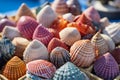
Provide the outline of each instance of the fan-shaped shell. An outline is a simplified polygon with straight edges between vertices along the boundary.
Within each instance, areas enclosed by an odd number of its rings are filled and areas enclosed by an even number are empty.
[[[68,51],[65,49],[61,47],[57,47],[53,49],[50,54],[50,60],[56,67],[57,68],[61,67],[63,65],[67,62],[71,60],[70,59],[69,51]]]
[[[95,53],[96,55],[95,51],[95,47],[91,44],[90,40],[81,40],[77,41],[71,46],[70,51],[71,61],[76,65],[79,67],[89,67],[91,65],[95,58]]]
[[[104,79],[105,80],[112,80],[117,76],[119,75],[119,68],[117,63],[110,53],[107,53],[105,54],[96,60],[94,64],[94,70],[97,76],[98,76]]]
[[[101,55],[107,52],[108,51],[109,51],[108,45],[105,39],[101,36],[100,32],[98,32],[92,37],[91,42],[98,50],[99,55]]]
[[[71,13],[67,13],[62,16],[62,17],[68,21],[69,22],[73,22],[74,21],[74,17]]]
[[[47,79],[52,78],[56,70],[55,66],[51,63],[47,61],[43,60],[36,60],[32,61],[28,63],[27,64],[26,69],[27,67],[27,71],[28,71],[34,75],[41,77],[39,78]]]
[[[38,23],[32,18],[28,16],[22,16],[19,20],[17,24],[17,27],[21,34],[26,38],[31,40],[33,35],[34,31],[38,25]]]
[[[26,71],[26,66],[24,62],[16,56],[15,56],[9,61],[7,62],[9,63],[7,63],[3,72],[4,77],[5,76],[10,80],[18,80],[18,78],[19,78],[24,75],[25,75]]]
[[[43,26],[41,24],[39,25],[38,26],[35,30],[34,34],[33,35],[33,39],[36,39],[40,41],[46,46],[47,46],[49,42],[53,37],[52,33],[49,32],[48,29],[47,29]]]
[[[49,42],[48,47],[48,52],[50,53],[54,48],[58,47],[62,47],[66,49],[67,51],[68,49],[68,47],[61,41],[57,38],[54,38]]]
[[[37,17],[37,21],[41,24],[46,27],[50,27],[51,24],[57,19],[57,15],[56,14],[49,5],[46,5],[46,6],[42,8],[42,10],[38,13]]]
[[[70,46],[74,44],[74,42],[75,42],[81,39],[81,36],[79,32],[76,28],[68,27],[66,28],[65,28],[59,32],[59,34],[61,41],[62,41],[66,44]]]
[[[65,64],[56,71],[54,75],[53,80],[89,80],[89,79],[84,72],[80,71],[80,69],[73,64],[74,63],[68,62]]]

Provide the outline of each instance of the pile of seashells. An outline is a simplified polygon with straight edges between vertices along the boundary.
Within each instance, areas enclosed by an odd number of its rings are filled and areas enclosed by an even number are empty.
[[[120,80],[119,74],[120,72],[119,66],[120,62],[120,50],[119,46],[120,42],[120,23],[110,23],[107,17],[101,18],[97,11],[91,6],[81,13],[80,6],[77,0],[68,0],[67,2],[64,0],[54,0],[53,4],[46,4],[39,9],[38,12],[34,12],[28,8],[26,4],[22,4],[19,8],[18,11],[14,17],[2,17],[0,20],[0,68],[1,72],[0,79],[3,80]]]

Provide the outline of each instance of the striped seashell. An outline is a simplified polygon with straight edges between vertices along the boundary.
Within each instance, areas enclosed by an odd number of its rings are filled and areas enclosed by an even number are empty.
[[[65,1],[66,0],[54,0],[54,2],[52,4],[52,8],[58,15],[62,15],[69,12],[69,9]]]
[[[4,18],[0,20],[0,32],[2,32],[2,30],[3,30],[5,26],[15,26],[15,22],[12,21],[8,19]]]
[[[67,62],[71,60],[70,59],[69,51],[68,51],[65,49],[61,47],[57,47],[53,49],[50,54],[50,60],[56,67],[57,68],[61,67],[63,65]]]
[[[94,70],[97,76],[98,76],[104,79],[105,80],[112,80],[117,76],[119,75],[119,68],[117,63],[110,53],[107,53],[105,54],[96,60],[94,64]]]
[[[2,36],[4,36],[10,39],[11,40],[12,40],[16,37],[21,37],[21,35],[17,28],[10,26],[5,26],[5,27],[2,32]]]
[[[26,38],[30,40],[32,39],[33,34],[35,30],[38,25],[38,23],[32,18],[28,16],[22,16],[19,20],[17,24],[17,27],[21,34]]]
[[[23,57],[23,53],[27,46],[27,45],[31,42],[26,39],[21,37],[16,37],[12,40],[12,44],[15,45],[16,48],[15,51],[14,55],[17,56],[22,59]]]
[[[31,61],[39,59],[43,59],[48,60],[48,53],[47,49],[43,43],[35,39],[36,40],[34,40],[28,44],[28,45],[25,50],[23,54],[24,61],[27,63]]]
[[[95,48],[90,41],[91,40],[78,40],[80,41],[76,41],[71,47],[70,50],[70,54],[71,60],[76,66],[81,67],[88,67],[92,64],[94,60],[96,55],[95,50]]]
[[[69,27],[65,28],[59,32],[59,34],[61,41],[62,41],[69,46],[73,45],[74,43],[75,42],[81,39],[81,35],[77,29],[72,27]]]
[[[109,19],[106,17],[102,17],[104,18],[100,19],[100,22],[101,26],[105,28],[106,27],[110,25]]]
[[[59,33],[56,29],[50,28],[48,28],[48,31],[53,34],[53,37],[58,38],[59,38]]]
[[[19,58],[16,56],[15,56],[9,61],[8,61],[3,72],[4,77],[5,76],[10,80],[18,80],[18,78],[19,78],[24,75],[25,75],[26,71],[26,66],[24,62]]]
[[[53,80],[89,80],[89,79],[84,72],[80,71],[80,69],[73,64],[74,63],[68,62],[62,66],[57,70],[56,71],[54,75]]]
[[[74,17],[76,17],[70,13],[67,13],[62,16],[62,17],[69,22],[73,22],[74,21]]]
[[[107,35],[103,34],[100,35],[104,38],[104,39],[108,45],[109,51],[111,51],[115,49],[115,44],[111,38]]]
[[[26,64],[28,65],[26,65],[27,71],[28,71],[32,74],[37,76],[41,78],[42,79],[48,79],[52,78],[56,70],[55,66],[51,63],[45,60],[35,60],[33,61],[32,61]]]
[[[68,50],[68,47],[61,41],[57,38],[54,38],[49,42],[48,47],[48,52],[50,53],[53,49],[57,47],[61,47],[67,50]]]
[[[105,27],[104,31],[103,29],[103,33],[107,35],[111,38],[112,38],[112,39],[116,45],[117,44],[120,43],[120,35],[119,37],[120,33],[120,23],[111,23],[109,26]]]
[[[98,50],[99,55],[101,55],[109,51],[109,48],[107,43],[105,39],[101,36],[100,32],[98,32],[92,37],[91,42]]]
[[[43,8],[42,9],[38,14],[37,17],[37,22],[41,24],[45,27],[50,27],[51,24],[57,19],[57,15],[56,14],[49,5],[47,5]]]
[[[49,42],[53,37],[52,33],[49,32],[48,29],[47,30],[44,26],[43,27],[40,23],[37,28],[35,30],[33,35],[33,39],[36,39],[40,41],[46,46],[47,46]]]
[[[16,14],[16,17],[15,18],[17,22],[22,16],[28,16],[35,19],[35,17],[33,13],[32,12],[25,3],[22,3],[18,10]]]

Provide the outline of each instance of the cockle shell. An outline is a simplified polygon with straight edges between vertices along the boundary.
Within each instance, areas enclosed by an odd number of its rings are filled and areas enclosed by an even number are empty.
[[[5,27],[2,32],[2,36],[4,36],[10,39],[11,40],[12,40],[16,37],[21,37],[21,35],[17,28],[10,26],[5,26]]]
[[[28,16],[22,16],[19,20],[17,24],[17,27],[21,34],[26,38],[30,40],[31,40],[33,35],[34,31],[38,25],[39,24],[35,21],[36,20]]]
[[[49,5],[47,5],[43,8],[42,9],[38,14],[37,17],[37,22],[41,24],[45,27],[50,27],[51,24],[57,19],[57,15],[56,14]]]
[[[48,47],[48,52],[50,53],[53,49],[57,47],[61,47],[67,50],[68,50],[68,47],[61,41],[57,38],[54,38],[49,42]]]
[[[49,42],[53,37],[52,33],[49,32],[48,29],[47,30],[44,26],[43,27],[40,23],[37,28],[35,30],[33,35],[33,39],[36,39],[40,41],[46,46],[47,46]]]
[[[65,49],[61,47],[57,47],[53,49],[50,54],[50,60],[56,67],[57,68],[61,67],[63,65],[67,62],[71,60],[70,59],[69,51],[68,51]]]
[[[109,37],[113,39],[111,40],[113,40],[115,44],[120,43],[120,35],[119,37],[120,33],[120,23],[112,23],[108,26],[104,28],[106,29],[103,30],[103,33],[109,36],[111,36]]]
[[[10,80],[18,80],[18,78],[19,78],[24,75],[25,75],[26,71],[26,66],[24,62],[19,58],[16,56],[15,56],[9,61],[8,61],[3,72],[4,77],[5,76]]]
[[[105,54],[105,53],[109,51],[109,48],[107,43],[105,39],[101,36],[100,32],[98,32],[92,37],[91,42],[98,50],[99,55]]]
[[[72,27],[69,27],[65,28],[59,32],[60,40],[64,42],[66,44],[70,46],[74,44],[74,42],[75,42],[81,39],[81,35],[77,29]]]
[[[32,74],[40,77],[40,78],[47,79],[52,78],[56,70],[55,66],[51,63],[45,60],[36,60],[32,61],[26,64],[28,65],[26,65],[27,71],[28,71]]]
[[[110,25],[109,19],[106,17],[102,17],[104,18],[100,19],[100,22],[101,26],[105,28],[106,27]]]
[[[70,53],[71,61],[76,65],[79,67],[89,67],[92,63],[94,60],[96,55],[95,50],[95,48],[90,41],[91,40],[81,40],[77,41],[72,45],[70,49]]]
[[[62,16],[62,17],[67,20],[67,21],[72,22],[74,21],[74,17],[71,13],[67,13]]]
[[[15,51],[14,55],[17,56],[22,59],[23,57],[23,53],[25,49],[30,42],[30,41],[27,40],[27,39],[20,37],[16,37],[12,40],[12,44],[15,45],[16,48]]]
[[[35,39],[33,41],[29,43],[25,50],[23,54],[24,61],[27,63],[31,61],[39,59],[43,59],[48,60],[48,53],[47,49],[43,43]]]
[[[80,69],[73,64],[74,63],[68,62],[66,63],[57,70],[56,71],[54,75],[53,80],[89,80],[89,79],[84,72],[80,71]]]
[[[94,70],[97,76],[98,76],[104,79],[105,80],[112,80],[117,76],[119,75],[119,68],[117,63],[110,53],[107,53],[97,59],[94,64]]]

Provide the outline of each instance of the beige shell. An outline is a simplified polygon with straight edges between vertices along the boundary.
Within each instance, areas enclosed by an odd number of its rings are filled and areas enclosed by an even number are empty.
[[[76,28],[70,27],[66,27],[68,28],[64,28],[64,29],[60,31],[59,35],[61,40],[62,41],[66,44],[70,46],[75,42],[81,39],[81,36],[79,32]]]
[[[49,5],[46,5],[46,6],[42,8],[40,12],[38,13],[37,18],[37,22],[41,23],[42,25],[46,27],[50,27],[51,24],[57,19],[57,15],[56,14]]]
[[[62,16],[62,17],[69,22],[73,22],[75,17],[75,16],[70,13],[67,13]]]
[[[24,61],[27,63],[34,60],[41,59],[48,60],[48,51],[44,44],[41,42],[35,39],[33,41],[29,43],[29,44],[26,48],[23,54]]]
[[[100,23],[102,27],[108,27],[106,26],[110,25],[109,19],[106,17],[102,17],[104,18],[100,19]]]

